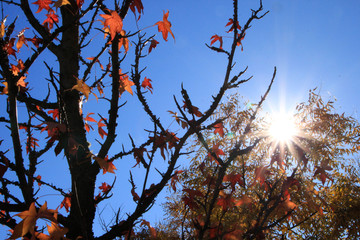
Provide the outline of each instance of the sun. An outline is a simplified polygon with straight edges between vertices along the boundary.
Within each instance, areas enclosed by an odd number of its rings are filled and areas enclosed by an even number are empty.
[[[292,141],[293,141],[295,136],[298,135],[298,126],[296,125],[294,117],[290,114],[286,113],[273,113],[270,118],[270,122],[269,125],[267,132],[268,137],[272,140],[270,141],[284,144],[288,144]]]

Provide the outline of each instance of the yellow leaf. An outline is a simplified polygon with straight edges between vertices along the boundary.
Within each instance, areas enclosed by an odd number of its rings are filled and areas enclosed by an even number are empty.
[[[70,5],[70,2],[67,0],[57,0],[54,5],[57,9],[58,8],[65,5]]]
[[[83,80],[79,79],[77,79],[77,84],[75,85],[71,88],[73,90],[74,89],[84,94],[85,96],[87,100],[88,98],[91,90],[90,88]]]

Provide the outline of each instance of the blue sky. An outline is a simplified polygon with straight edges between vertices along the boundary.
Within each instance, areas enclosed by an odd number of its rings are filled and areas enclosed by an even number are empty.
[[[309,89],[317,87],[324,97],[334,97],[338,99],[337,108],[358,118],[360,62],[360,48],[358,44],[360,35],[360,14],[360,1],[355,0],[341,1],[329,0],[308,1],[300,0],[263,0],[264,11],[270,11],[262,20],[254,21],[243,42],[244,50],[237,53],[235,70],[240,71],[248,66],[247,78],[253,74],[254,78],[236,91],[252,102],[257,102],[266,89],[271,79],[274,66],[278,67],[277,75],[273,89],[269,96],[265,105],[266,109],[277,109],[281,104],[290,110],[295,104],[307,99]],[[182,82],[191,96],[193,104],[204,110],[208,107],[212,98],[216,93],[224,78],[226,59],[225,55],[216,53],[208,49],[204,43],[210,44],[210,37],[215,34],[226,35],[225,26],[232,14],[232,0],[203,0],[193,1],[161,0],[153,1],[143,0],[144,13],[138,24],[140,29],[149,26],[162,19],[163,11],[169,10],[169,18],[176,41],[169,36],[168,42],[163,41],[155,26],[148,29],[149,35],[157,33],[156,38],[160,43],[143,62],[143,67],[148,66],[143,75],[153,80],[154,94],[148,94],[150,106],[154,108],[157,115],[169,125],[173,121],[166,110],[176,110],[173,100],[174,93],[181,100],[180,89]],[[115,154],[123,142],[125,147],[130,145],[127,135],[130,131],[135,141],[141,143],[147,136],[142,129],[151,127],[147,117],[141,114],[141,108],[135,104],[135,98],[125,92],[121,100],[129,102],[120,112],[119,145],[114,145],[112,150]],[[121,159],[115,162],[118,183],[115,187],[114,201],[101,207],[105,207],[106,211],[120,207],[129,212],[135,206],[130,197],[124,199],[123,195],[130,195],[129,170],[134,164],[134,159]],[[66,186],[69,178],[62,173],[68,170],[64,158],[50,159],[41,166],[44,170],[56,168],[56,175],[53,171],[47,176],[50,181]],[[248,0],[239,2],[240,25],[243,25],[251,13],[250,8],[256,9],[260,3],[255,0]],[[29,72],[29,82],[42,81],[46,74],[41,74],[43,60],[52,61],[48,54],[37,60],[37,69]],[[162,213],[158,204],[144,217],[152,222],[162,219]],[[94,112],[102,108],[92,96],[84,106],[84,112]],[[129,13],[124,22],[124,29],[134,31],[135,23],[133,14]],[[99,177],[99,186],[102,181],[112,182],[114,175],[107,174]],[[12,16],[20,14],[5,6],[4,13]],[[130,71],[130,62],[124,62],[123,72]],[[138,169],[131,169],[135,176],[142,176]],[[230,41],[224,40],[224,48],[229,47]],[[172,131],[179,129],[177,125],[171,124]],[[5,100],[3,96],[1,110],[4,111]],[[52,198],[44,192],[43,199]],[[56,208],[58,203],[54,203],[50,208]],[[95,36],[102,41],[102,34]],[[181,163],[186,164],[187,160],[182,158]],[[20,31],[23,27],[19,25],[16,30]],[[134,45],[128,52],[133,53]],[[42,92],[34,92],[34,94],[45,94]],[[34,91],[38,91],[34,84]],[[93,149],[96,151],[96,142]],[[7,132],[3,137],[9,136]]]

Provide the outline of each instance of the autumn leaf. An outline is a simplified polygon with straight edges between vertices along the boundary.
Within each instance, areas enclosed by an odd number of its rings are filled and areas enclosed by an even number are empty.
[[[104,182],[103,182],[101,186],[98,188],[103,191],[102,192],[106,194],[107,193],[111,190],[111,186]]]
[[[176,191],[176,184],[179,180],[178,175],[179,174],[183,172],[182,170],[176,170],[171,178],[171,184],[170,184],[172,188],[174,191],[175,193]]]
[[[32,37],[34,38],[26,38],[26,40],[32,42],[32,43],[37,49],[39,46],[43,41],[42,39],[37,37],[37,36]]]
[[[231,18],[229,18],[229,22],[227,23],[225,27],[230,26],[232,27],[226,32],[228,33],[233,31],[234,29],[234,20]],[[236,26],[238,30],[241,30],[241,28],[238,21],[237,20]]]
[[[0,27],[0,38],[3,38],[5,34],[5,24],[7,17],[7,15],[2,21]]]
[[[7,82],[3,82],[1,83],[5,86],[2,91],[1,94],[8,94],[8,83]]]
[[[49,5],[53,3],[53,1],[49,0],[38,0],[32,4],[35,4],[39,6],[37,11],[35,12],[38,13],[44,9],[48,11],[51,9]]]
[[[107,160],[107,156],[104,160],[104,158],[96,157],[98,156],[93,156],[94,160],[96,160],[96,161],[103,170],[103,174],[106,174],[104,173],[109,172],[115,174],[114,170],[116,170],[116,168],[113,164],[113,163]]]
[[[223,123],[221,122],[214,125],[215,131],[214,129],[214,134],[218,133],[222,138],[224,135]]]
[[[145,77],[141,85],[144,89],[148,89],[152,94],[153,92],[153,88],[151,82],[152,80],[146,77]]]
[[[83,80],[75,78],[77,79],[77,84],[72,87],[71,90],[75,90],[74,89],[84,94],[87,100],[91,91],[90,87],[86,84]]]
[[[168,10],[166,14],[164,11],[163,17],[163,21],[158,21],[160,22],[155,23],[155,25],[158,25],[158,31],[163,33],[162,34],[164,39],[166,42],[167,40],[168,35],[169,31],[170,33],[174,39],[175,40],[174,34],[172,32],[170,28],[171,28],[171,23],[167,20],[169,13],[169,11]]]
[[[227,194],[220,192],[220,197],[217,202],[217,205],[222,207],[223,212],[224,211],[234,206],[236,201],[235,200],[232,195],[233,194]]]
[[[135,188],[134,187],[131,189],[131,193],[133,197],[133,201],[136,202],[140,200],[140,199],[139,195],[135,192]]]
[[[141,13],[143,13],[143,10],[144,8],[142,3],[141,0],[132,0],[132,1],[129,6],[131,10],[134,14],[136,17],[136,8],[139,15],[138,19],[136,20],[139,20],[141,16]]]
[[[214,153],[215,154],[217,158],[221,155],[225,155],[226,154],[222,151],[224,150],[219,149],[219,147],[220,143],[217,143],[213,145],[212,149],[212,153]],[[211,159],[216,161],[219,165],[220,164],[216,158],[214,158],[214,157],[209,151],[208,155]]]
[[[145,225],[149,228],[150,234],[152,238],[156,238],[157,234],[155,228],[151,227],[150,223],[148,221],[144,220],[142,220],[142,222],[140,226]]]
[[[150,45],[148,53],[149,53],[153,50],[152,49],[156,48],[156,46],[160,43],[154,39],[153,38],[150,42]]]
[[[59,119],[59,109],[52,109],[54,110],[50,110],[49,109],[48,114],[52,114],[52,117],[54,120]]]
[[[251,186],[252,186],[257,182],[255,181],[259,180],[261,186],[265,181],[265,178],[272,173],[268,170],[268,166],[264,166],[262,165],[260,166],[255,168],[255,176],[254,181]]]
[[[60,209],[61,208],[65,207],[66,212],[69,212],[69,210],[71,206],[71,194],[66,194],[64,198],[60,205]]]
[[[52,29],[55,22],[58,23],[59,21],[58,15],[52,10],[47,14],[45,14],[47,18],[44,20],[43,25],[49,30],[51,30]]]
[[[232,192],[236,191],[235,190],[235,185],[238,184],[241,186],[244,186],[244,183],[242,175],[234,172],[231,173],[226,175],[225,175],[223,179],[223,182],[230,182],[230,185],[232,189]]]
[[[135,85],[129,78],[127,74],[123,74],[120,68],[119,73],[120,77],[119,82],[120,82],[119,91],[120,97],[124,91],[126,91],[133,95],[133,90],[132,92],[131,86]]]
[[[191,108],[188,107],[185,101],[183,101],[184,105],[181,107],[185,110],[186,108],[190,114],[194,114],[195,116],[200,117],[202,116],[202,114],[199,110],[199,108],[195,106],[191,106]]]
[[[220,45],[220,47],[218,48],[222,49],[223,41],[222,37],[217,35],[218,34],[216,34],[211,37],[212,42],[211,40],[210,45],[212,45],[217,41],[219,41]]]
[[[23,219],[20,223],[15,226],[13,233],[10,239],[15,239],[23,236],[28,233],[30,233],[34,236],[34,231],[37,219],[42,218],[47,219],[53,222],[57,223],[57,211],[55,210],[51,210],[47,209],[47,204],[46,202],[42,205],[38,211],[36,210],[35,206],[35,202],[34,202],[30,205],[29,209],[20,213],[15,215]]]
[[[316,172],[315,170],[314,176],[319,175],[317,174],[321,175],[319,176],[322,183],[323,184],[325,184],[326,179],[329,178],[331,180],[332,180],[326,172],[327,171],[331,171],[333,168],[328,165],[329,161],[330,160],[326,160],[322,162],[320,166],[316,166]]]
[[[64,240],[67,239],[63,236],[68,232],[68,229],[64,227],[61,227],[53,222],[52,221],[51,226],[47,225],[48,232],[50,235],[50,239],[55,240]]]
[[[107,135],[105,136],[109,135],[104,131],[102,127],[106,126],[106,124],[102,123],[103,119],[102,118],[99,122],[98,120],[98,132],[102,139],[103,139],[104,135]]]
[[[13,49],[15,41],[15,38],[11,38],[9,42],[5,45],[4,49],[7,53],[9,55],[13,55],[16,59],[16,51]]]
[[[123,25],[122,19],[120,17],[116,11],[111,11],[110,9],[110,14],[101,14],[99,15],[105,19],[104,24],[103,22],[104,27],[107,27],[108,25],[110,32],[111,40],[113,40],[116,34],[117,33],[121,33]]]
[[[102,64],[100,62],[98,58],[97,60],[96,58],[95,63],[97,62],[100,66],[100,67],[103,71],[104,68]],[[89,57],[85,59],[87,59],[93,61],[94,61],[95,58],[93,57]]]
[[[25,30],[29,28],[26,28],[22,30],[18,35],[18,40],[16,44],[16,48],[19,50],[16,52],[19,52],[21,48],[23,45],[23,44],[27,45],[26,42],[27,40],[24,35]]]
[[[120,40],[119,38],[119,43],[118,48],[120,51],[121,47],[124,47],[126,53],[129,49],[129,41],[127,37],[126,36],[125,38],[126,34],[125,30],[121,30],[120,34],[121,36]]]
[[[70,2],[67,0],[57,0],[54,5],[56,8],[60,8],[62,6],[66,5],[70,5]]]

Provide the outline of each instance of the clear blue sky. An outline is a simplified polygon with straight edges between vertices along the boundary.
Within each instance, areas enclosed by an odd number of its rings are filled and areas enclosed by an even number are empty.
[[[237,64],[235,69],[241,70],[248,66],[248,76],[254,75],[254,79],[237,90],[247,99],[253,102],[257,102],[266,89],[272,75],[273,67],[277,67],[278,72],[275,84],[265,106],[274,110],[282,103],[289,109],[299,102],[306,100],[309,89],[317,87],[325,98],[335,96],[338,100],[337,108],[357,117],[360,86],[359,80],[360,72],[360,48],[358,44],[360,36],[360,1],[354,0],[341,1],[329,0],[308,1],[300,0],[264,0],[264,10],[271,11],[264,18],[253,23],[243,42],[244,51],[237,54],[236,60]],[[166,110],[176,110],[172,99],[174,94],[181,100],[180,90],[181,82],[188,91],[194,104],[202,110],[206,109],[224,78],[226,59],[225,55],[212,52],[204,45],[210,43],[210,37],[215,34],[226,35],[225,26],[232,14],[232,0],[200,0],[196,1],[160,0],[153,1],[143,0],[144,14],[139,23],[139,28],[147,27],[162,19],[163,10],[170,12],[168,20],[172,23],[176,41],[169,36],[168,42],[163,41],[155,27],[148,29],[149,34],[157,33],[156,39],[161,43],[144,61],[143,66],[148,66],[144,75],[153,80],[154,94],[149,96],[149,104],[162,119],[169,124],[172,120]],[[136,142],[140,143],[148,136],[144,133],[143,128],[151,128],[146,117],[140,114],[141,109],[132,103],[136,99],[125,93],[121,99],[129,102],[120,113],[120,122],[119,139],[126,139],[112,149],[115,154],[123,142],[125,146],[129,146],[127,135],[130,131]],[[135,206],[130,196],[129,167],[134,165],[134,159],[121,159],[115,162],[118,183],[115,185],[113,201],[99,207],[111,212],[111,208],[115,210],[120,207],[129,213]],[[69,177],[62,174],[67,170],[65,158],[47,159],[42,168],[46,170],[57,168],[56,175],[53,171],[42,177],[46,180],[66,186],[69,182]],[[240,25],[244,24],[250,14],[250,8],[256,9],[259,4],[257,0],[248,0],[239,2]],[[162,219],[162,212],[157,203],[144,218],[153,222]],[[134,16],[130,12],[124,22],[124,30],[134,29]],[[93,96],[84,107],[84,112],[96,112],[90,108],[99,108]],[[99,187],[102,181],[112,182],[114,175],[107,174],[99,178]],[[5,5],[4,14],[12,16],[21,14],[11,10]],[[142,175],[137,169],[130,169],[140,179]],[[28,81],[39,81],[30,72]],[[44,59],[49,60],[47,55],[38,61],[39,69]],[[34,70],[37,78],[47,77]],[[4,111],[5,101],[2,96],[1,111]],[[129,65],[123,64],[124,71],[130,71]],[[56,209],[58,202],[56,202],[48,207]],[[225,39],[224,48],[229,47],[229,43]],[[172,131],[178,130],[177,126],[172,124]],[[51,201],[51,195],[42,197]],[[16,30],[20,31],[23,27],[19,25]],[[187,159],[183,159],[182,163],[186,164]],[[130,198],[122,198],[127,194]],[[134,46],[128,51],[133,52]],[[101,34],[98,38],[103,39]],[[94,146],[96,153],[96,142]]]

